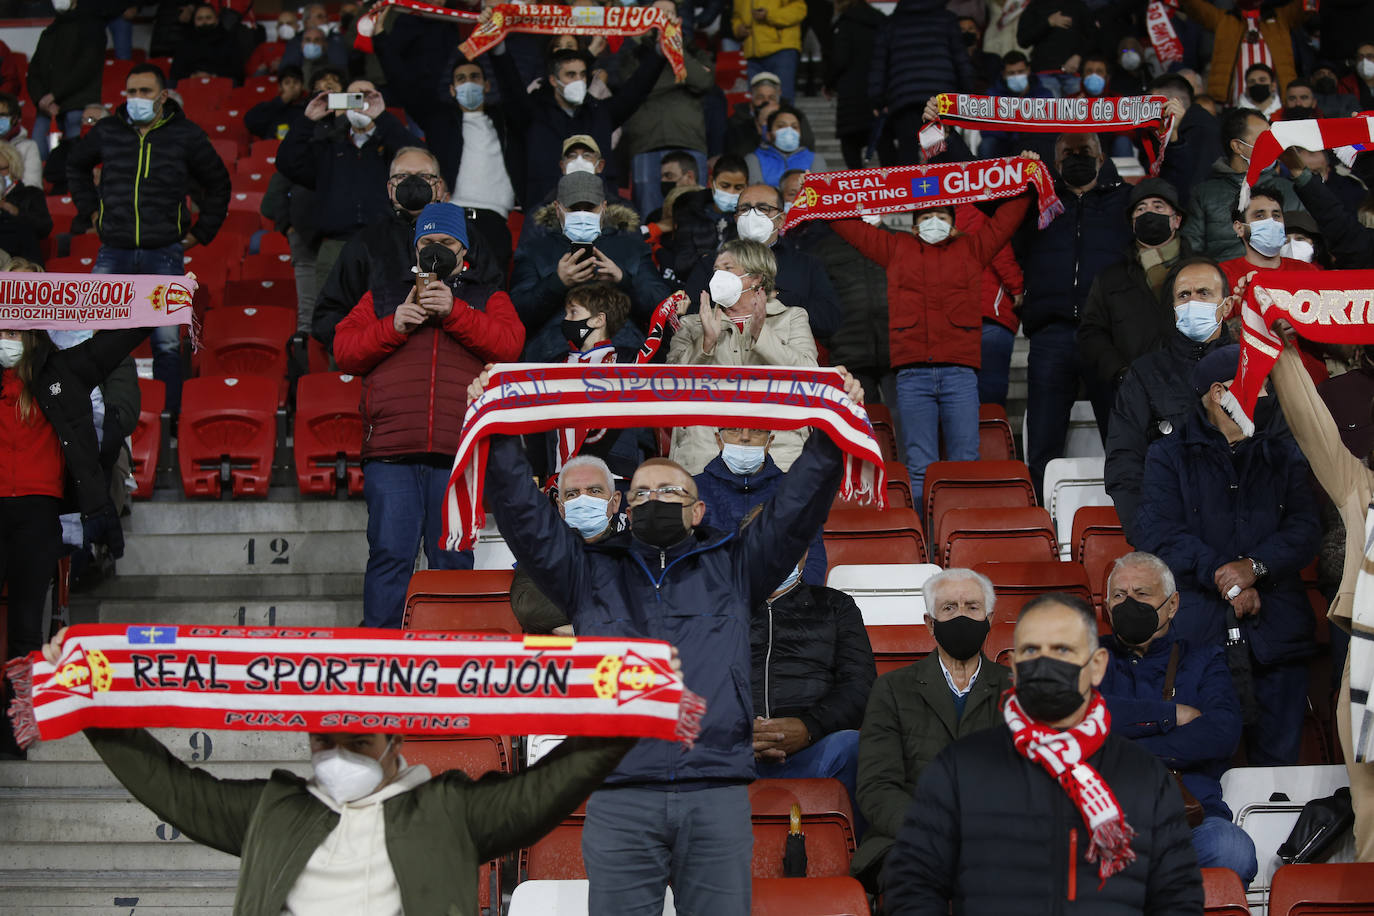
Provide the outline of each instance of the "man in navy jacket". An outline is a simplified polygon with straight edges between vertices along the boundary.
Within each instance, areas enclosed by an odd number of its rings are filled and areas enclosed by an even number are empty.
[[[1220,780],[1241,737],[1242,717],[1223,650],[1218,645],[1192,647],[1177,636],[1172,623],[1180,603],[1174,577],[1165,563],[1153,554],[1133,551],[1117,560],[1107,581],[1107,605],[1114,635],[1102,640],[1109,653],[1108,667],[1100,689],[1112,716],[1112,732],[1142,744],[1177,775],[1183,787],[1202,805],[1203,820],[1191,827],[1199,867],[1231,868],[1247,887],[1258,869],[1254,842],[1232,820],[1232,813],[1223,801]]]
[[[829,510],[844,471],[841,452],[826,435],[813,434],[758,521],[742,529],[716,530],[701,525],[706,511],[690,474],[667,459],[649,459],[632,476],[628,498],[630,529],[589,544],[564,521],[534,483],[518,439],[493,436],[486,470],[486,497],[505,540],[530,578],[565,611],[579,636],[615,635],[668,640],[680,650],[687,683],[705,697],[707,708],[694,748],[656,739],[642,739],[588,802],[582,852],[590,882],[589,912],[641,915],[662,913],[665,886],[671,881],[679,910],[716,916],[746,916],[750,911],[752,829],[746,784],[755,777],[752,723],[750,617],[788,575]],[[469,400],[479,397],[489,379],[485,371],[469,388]],[[861,403],[862,388],[844,371],[848,395]]]

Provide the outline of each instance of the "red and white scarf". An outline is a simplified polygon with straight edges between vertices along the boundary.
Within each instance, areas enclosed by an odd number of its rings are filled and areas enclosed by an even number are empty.
[[[1274,66],[1273,57],[1260,29],[1260,9],[1239,10],[1245,30],[1241,38],[1237,56],[1232,104],[1238,104],[1245,95],[1245,75],[1249,68],[1256,64],[1263,64],[1272,70]],[[1252,33],[1255,40],[1249,40]]]
[[[1239,208],[1243,210],[1248,205],[1251,187],[1260,181],[1263,171],[1273,165],[1287,148],[1297,146],[1311,151],[1337,149],[1345,147],[1366,145],[1374,142],[1374,117],[1352,117],[1336,119],[1308,119],[1275,122],[1255,140],[1245,178],[1241,185]]]
[[[939,114],[934,124],[963,126],[983,131],[1041,132],[1106,132],[1153,128],[1142,135],[1151,173],[1157,175],[1173,124],[1163,109],[1168,100],[1165,96],[1139,96],[1083,98],[1037,98],[1010,96],[986,96],[961,93],[942,93],[936,96]],[[944,134],[922,129],[922,150],[928,156],[936,155],[944,150]]]
[[[468,549],[484,524],[483,489],[490,436],[539,432],[564,426],[622,428],[645,426],[737,426],[773,430],[814,428],[829,436],[845,454],[845,472],[841,492],[844,499],[885,503],[885,478],[882,454],[863,406],[848,399],[838,370],[806,367],[645,365],[576,366],[539,364],[499,364],[492,369],[486,391],[468,408],[447,491],[444,514],[448,550]]]
[[[36,273],[0,273],[0,327],[20,327],[29,329],[77,331],[183,325],[194,326],[192,302],[198,284],[188,276]]]
[[[1017,156],[957,163],[881,168],[807,174],[799,194],[785,218],[783,233],[807,219],[851,219],[868,215],[902,212],[937,206],[948,206],[1016,197],[1033,186],[1038,193],[1039,223],[1041,229],[1063,210],[1047,168],[1042,162]]]
[[[141,624],[69,627],[56,666],[35,652],[7,663],[6,672],[15,689],[9,713],[19,745],[61,738],[87,727],[176,727],[214,729],[366,732],[443,735],[553,734],[651,737],[693,743],[706,705],[673,674],[667,642],[613,637],[519,637],[473,633],[314,628],[293,629]]]
[[[1374,270],[1324,271],[1278,271],[1261,271],[1246,289],[1241,306],[1241,351],[1238,373],[1231,391],[1245,415],[1232,417],[1247,435],[1253,434],[1253,412],[1256,400],[1283,346],[1283,339],[1270,328],[1279,319],[1286,319],[1302,338],[1321,343],[1364,344],[1374,343]]]
[[[1146,8],[1146,25],[1149,38],[1161,66],[1167,69],[1171,64],[1183,62],[1184,54],[1183,47],[1170,18],[1170,11],[1161,0],[1150,0]]]
[[[1130,844],[1136,833],[1127,822],[1113,791],[1098,771],[1087,762],[1102,746],[1110,730],[1111,718],[1102,696],[1094,689],[1084,720],[1069,729],[1059,730],[1032,719],[1022,708],[1013,690],[1009,690],[1003,707],[1004,717],[1017,752],[1028,760],[1038,764],[1057,781],[1075,805],[1091,833],[1086,855],[1089,862],[1097,862],[1101,882],[1127,868],[1137,857]]]

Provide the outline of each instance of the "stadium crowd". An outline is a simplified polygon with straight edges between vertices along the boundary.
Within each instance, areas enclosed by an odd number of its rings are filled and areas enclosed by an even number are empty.
[[[1374,151],[1288,149],[1242,202],[1239,194],[1257,139],[1274,123],[1374,113],[1374,4],[1357,0],[1117,0],[704,0],[652,0],[685,44],[679,80],[658,37],[512,34],[480,57],[458,51],[472,24],[390,9],[362,49],[358,3],[271,12],[246,0],[157,4],[149,47],[135,48],[128,0],[54,0],[55,15],[27,57],[0,43],[0,270],[199,276],[198,312],[264,306],[246,280],[287,284],[289,386],[314,365],[361,378],[362,492],[368,511],[363,626],[398,629],[418,551],[431,569],[472,569],[473,552],[449,549],[440,518],[467,403],[483,393],[490,363],[634,364],[661,303],[680,293],[659,364],[839,368],[850,395],[890,415],[896,455],[919,515],[932,463],[980,459],[980,413],[1008,406],[1015,337],[1027,338],[1024,459],[1042,504],[1047,466],[1066,454],[1075,402],[1089,401],[1105,458],[1104,482],[1127,542],[1101,588],[1101,606],[1058,592],[1028,602],[1006,647],[989,642],[1000,597],[987,575],[953,565],[928,580],[908,622],[928,626],[935,651],[879,677],[859,606],[828,581],[824,524],[840,483],[840,451],[816,431],[704,426],[591,431],[572,448],[558,433],[494,438],[487,467],[487,504],[517,561],[510,606],[527,633],[661,637],[679,648],[686,680],[709,701],[701,739],[690,752],[656,740],[573,742],[523,783],[479,791],[408,768],[393,737],[312,736],[315,781],[247,783],[219,793],[140,733],[91,731],[99,753],[135,794],[191,835],[243,855],[242,912],[311,914],[363,892],[373,913],[438,912],[472,889],[465,881],[425,885],[429,842],[471,867],[528,842],[588,797],[583,849],[593,913],[656,914],[671,883],[680,913],[748,913],[751,839],[746,785],[757,776],[838,778],[851,799],[859,834],[851,872],[889,913],[1013,913],[1029,897],[1092,913],[1202,913],[1201,867],[1229,868],[1248,886],[1261,862],[1221,795],[1228,767],[1304,764],[1315,690],[1350,768],[1358,859],[1374,862],[1374,765],[1353,763],[1348,652],[1371,482],[1374,351],[1290,334],[1248,431],[1235,420],[1239,292],[1266,271],[1374,269]],[[71,333],[0,327],[0,578],[7,587],[7,658],[43,648],[44,600],[61,555],[88,584],[112,573],[122,548],[142,354],[163,391],[174,437],[190,347],[179,327]],[[1038,227],[1033,189],[1002,203],[914,208],[910,220],[813,220],[781,231],[808,174],[1020,155],[1048,164],[1063,209]],[[921,150],[943,91],[1029,98],[1165,97],[1167,145],[1154,175],[1145,131],[1042,133],[948,127],[942,152]],[[286,875],[266,872],[294,812],[327,811]],[[839,157],[829,159],[798,98],[832,100]],[[1182,48],[1166,64],[1146,22],[1161,7]],[[366,879],[335,850],[368,839]],[[1330,682],[1309,684],[1313,660],[1329,653]],[[0,757],[23,758],[5,725]],[[380,805],[404,794],[412,817]],[[47,3],[3,2],[10,16]],[[453,825],[423,811],[463,810]],[[1104,787],[1114,815],[1092,808]]]

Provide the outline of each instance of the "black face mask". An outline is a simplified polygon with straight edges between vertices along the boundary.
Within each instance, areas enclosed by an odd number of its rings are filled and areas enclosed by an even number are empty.
[[[561,329],[564,337],[572,346],[580,350],[591,331],[588,318],[576,321],[565,319],[561,323]]]
[[[417,213],[430,203],[434,202],[433,191],[428,181],[417,175],[409,175],[398,183],[395,192],[395,201],[397,206],[413,213]]]
[[[436,244],[429,244],[420,250],[418,258],[418,266],[422,272],[432,273],[441,279],[449,277],[457,267],[457,255],[447,247]]]
[[[952,657],[960,661],[967,661],[978,654],[990,630],[990,622],[986,619],[976,619],[963,614],[959,614],[947,620],[936,620],[933,625],[934,639]]]
[[[1128,596],[1110,612],[1112,628],[1115,635],[1123,643],[1130,646],[1140,646],[1149,640],[1160,627],[1158,620],[1158,608]]]
[[[1246,94],[1251,101],[1257,104],[1261,104],[1267,101],[1271,95],[1272,87],[1268,84],[1260,83],[1247,86],[1246,90]]]
[[[1337,84],[1333,77],[1323,77],[1314,81],[1313,86],[1314,91],[1318,94],[1325,95],[1334,95],[1337,91]]]
[[[1273,419],[1278,408],[1275,397],[1271,396],[1260,397],[1256,402],[1254,420],[1257,430],[1265,429]]]
[[[1165,243],[1173,234],[1173,229],[1170,224],[1170,217],[1166,214],[1155,212],[1146,212],[1137,217],[1134,222],[1133,227],[1135,238],[1144,245],[1155,246]]]
[[[978,42],[978,37],[976,33],[967,31],[961,32],[963,44],[967,47],[974,47]]]
[[[665,181],[660,181],[660,187],[661,195],[665,200],[671,191],[677,186],[677,182]]]
[[[1087,698],[1079,691],[1078,682],[1082,666],[1046,656],[1016,663],[1015,694],[1025,712],[1034,719],[1047,723],[1059,721],[1071,715]]]
[[[1096,177],[1098,173],[1098,165],[1095,157],[1076,153],[1066,155],[1061,166],[1061,175],[1066,183],[1074,187],[1082,187],[1091,183]]]
[[[682,518],[683,505],[651,499],[630,509],[631,530],[635,536],[646,543],[661,549],[669,547],[683,540],[689,532]]]

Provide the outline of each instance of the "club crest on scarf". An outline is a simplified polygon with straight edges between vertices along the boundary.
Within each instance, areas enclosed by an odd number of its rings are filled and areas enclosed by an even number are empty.
[[[670,668],[663,664],[646,658],[632,649],[623,656],[607,655],[598,664],[593,679],[593,685],[597,695],[603,699],[615,699],[619,706],[637,699],[650,699],[673,686],[675,679]]]

